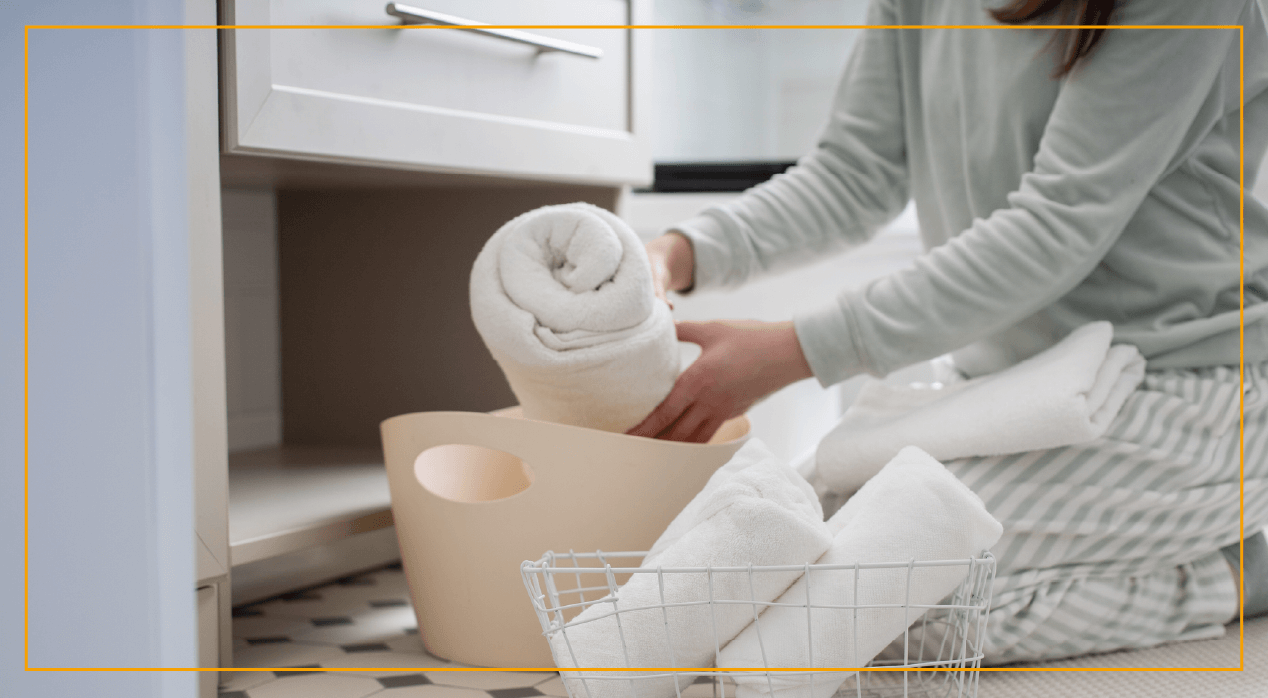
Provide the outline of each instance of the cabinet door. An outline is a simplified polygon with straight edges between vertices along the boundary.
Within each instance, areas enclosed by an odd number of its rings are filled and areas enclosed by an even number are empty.
[[[225,147],[228,151],[374,165],[604,184],[644,183],[651,178],[650,156],[634,118],[635,86],[642,77],[634,54],[643,52],[646,30],[599,28],[521,30],[530,34],[592,47],[603,54],[597,58],[539,49],[503,38],[440,27],[404,27],[401,20],[387,13],[383,0],[234,0],[223,4],[228,25],[266,27],[226,30],[222,49]],[[488,24],[627,25],[636,20],[642,0],[410,0],[409,5]],[[357,28],[309,28],[315,25]]]

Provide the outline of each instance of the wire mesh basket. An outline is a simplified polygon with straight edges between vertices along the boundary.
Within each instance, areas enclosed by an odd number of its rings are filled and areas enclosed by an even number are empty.
[[[539,560],[521,564],[523,580],[570,698],[825,698],[836,695],[860,698],[976,696],[995,562],[989,551],[968,559],[822,565],[675,568],[639,567],[645,552],[546,553]],[[775,586],[788,589],[774,601],[762,601],[753,589],[763,587],[760,576],[788,580]],[[640,597],[619,590],[628,584],[651,592]],[[737,656],[753,659],[736,665]]]

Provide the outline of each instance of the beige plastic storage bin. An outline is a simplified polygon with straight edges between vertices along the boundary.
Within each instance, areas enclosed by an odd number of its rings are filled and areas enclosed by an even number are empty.
[[[433,656],[476,666],[530,668],[555,666],[532,606],[525,602],[519,563],[539,558],[544,550],[629,551],[646,550],[714,472],[738,450],[750,427],[744,416],[725,423],[709,445],[670,442],[520,418],[517,407],[495,413],[432,412],[401,415],[382,422],[381,428],[393,511],[405,569],[424,645]]]

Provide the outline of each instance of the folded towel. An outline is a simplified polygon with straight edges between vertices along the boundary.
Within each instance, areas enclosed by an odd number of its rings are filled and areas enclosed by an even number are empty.
[[[816,454],[816,470],[811,478],[820,494],[857,489],[905,446],[917,445],[940,461],[972,456],[997,455],[1058,447],[1089,441],[1102,435],[1144,376],[1145,361],[1131,345],[1110,346],[1113,330],[1108,322],[1096,322],[1080,327],[1056,345],[1031,358],[998,373],[952,384],[896,386],[874,381],[864,386],[853,406],[821,442]]]
[[[613,597],[587,608],[550,641],[556,662],[561,669],[572,667],[711,667],[716,652],[754,619],[752,600],[768,602],[779,596],[801,574],[801,570],[753,573],[737,572],[689,573],[636,573]],[[727,567],[800,564],[817,559],[832,541],[812,489],[796,472],[778,460],[759,440],[751,439],[735,455],[732,462],[740,464],[708,485],[666,532],[672,539],[646,568]],[[627,672],[561,672],[573,695],[595,698],[666,698],[675,695],[674,677],[641,678],[633,682],[602,677],[631,678]],[[691,683],[691,676],[678,676],[680,688]],[[666,609],[663,604],[691,603]],[[705,603],[712,598],[715,602],[738,601],[746,603]]]
[[[470,280],[471,311],[477,329],[506,376],[527,418],[623,432],[637,424],[667,396],[679,372],[680,354],[670,309],[654,295],[649,261],[639,237],[615,215],[586,203],[542,207],[509,221],[490,238],[475,261]]]
[[[828,524],[836,533],[829,550],[816,563],[824,565],[968,559],[979,555],[997,542],[1003,528],[985,509],[980,499],[938,462],[916,447],[905,448],[841,508]],[[812,609],[812,637],[807,631],[807,581],[803,576],[776,601],[791,606],[772,606],[718,653],[717,666],[735,668],[760,667],[862,667],[925,613],[920,608]],[[896,604],[937,605],[964,580],[970,568],[966,566],[911,567],[895,568],[860,570],[856,583],[854,570],[811,570],[809,601],[812,605]],[[825,672],[812,674],[777,673],[767,676],[736,675],[736,698],[753,698],[770,695],[771,686],[779,698],[828,698],[853,672]]]

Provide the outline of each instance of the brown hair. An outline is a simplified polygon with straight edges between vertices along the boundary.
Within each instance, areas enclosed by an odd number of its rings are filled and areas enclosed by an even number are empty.
[[[1100,27],[1110,24],[1119,0],[1011,0],[1006,6],[989,11],[996,21],[1007,24],[1021,24],[1055,14],[1054,23],[1061,25],[1098,25],[1075,29],[1061,29],[1054,35],[1049,45],[1057,51],[1059,63],[1052,77],[1062,77],[1070,73],[1078,62],[1089,55],[1102,39],[1106,30]]]

